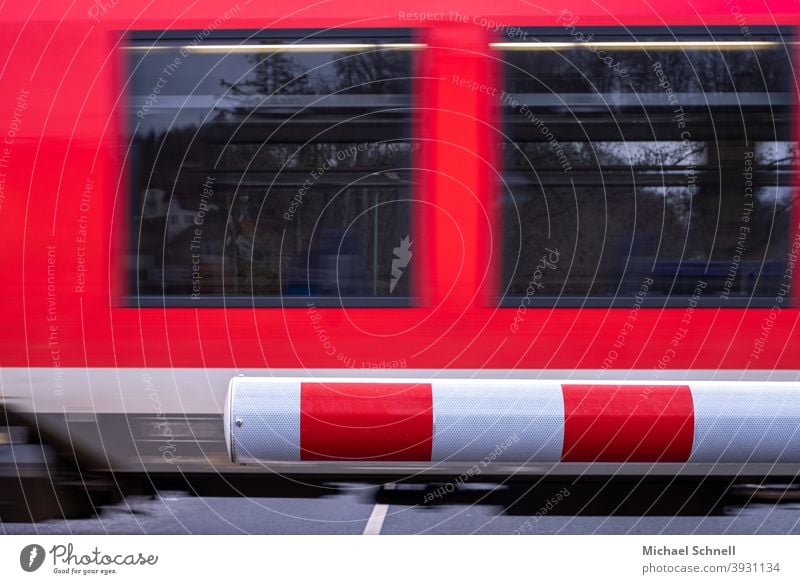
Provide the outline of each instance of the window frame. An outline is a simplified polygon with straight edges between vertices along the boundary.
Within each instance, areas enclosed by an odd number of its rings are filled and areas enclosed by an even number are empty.
[[[177,46],[202,38],[202,43],[244,44],[251,41],[296,44],[330,43],[334,44],[382,42],[388,43],[419,44],[412,51],[409,112],[408,141],[412,146],[409,163],[412,180],[407,194],[402,200],[408,202],[409,232],[414,232],[417,215],[413,208],[421,195],[418,182],[412,178],[420,167],[412,145],[419,140],[418,132],[419,84],[418,73],[425,46],[419,39],[419,29],[405,27],[401,28],[335,28],[331,29],[303,28],[256,29],[172,30],[132,30],[125,33],[120,51],[121,67],[126,77],[123,86],[121,115],[126,149],[124,162],[125,188],[128,215],[124,225],[125,241],[123,252],[125,259],[121,272],[122,288],[121,306],[132,308],[411,308],[420,306],[419,277],[414,277],[414,271],[405,269],[403,277],[408,279],[408,296],[319,296],[282,294],[272,295],[216,295],[204,294],[197,298],[164,294],[137,294],[138,280],[135,275],[135,267],[129,263],[134,253],[134,243],[139,233],[136,224],[129,219],[140,213],[141,196],[135,193],[134,163],[131,156],[135,131],[131,124],[133,71],[129,46]]]
[[[503,199],[505,186],[502,179],[495,184],[495,195],[498,201],[498,225],[501,231],[500,248],[497,254],[499,265],[496,278],[499,293],[495,305],[499,308],[535,308],[546,309],[569,308],[619,309],[646,308],[652,309],[687,308],[774,308],[793,308],[796,304],[794,289],[800,277],[796,269],[789,282],[790,288],[779,302],[775,296],[733,297],[721,298],[717,295],[702,295],[698,298],[689,295],[653,297],[650,292],[643,295],[585,296],[564,295],[558,296],[509,294],[511,279],[506,283],[504,246],[505,240],[505,224]],[[708,27],[688,26],[640,26],[623,28],[615,26],[580,26],[580,32],[591,36],[593,41],[667,41],[676,42],[742,40],[750,42],[773,41],[785,46],[790,66],[795,71],[800,57],[794,46],[798,36],[797,27],[784,25],[766,25],[747,26],[750,36],[744,37],[741,26],[713,25]],[[565,31],[565,27],[519,27],[514,38],[494,38],[492,44],[510,45],[516,42],[576,42],[576,38]],[[793,240],[800,237],[800,168],[800,150],[789,167],[792,207],[789,212],[787,261]],[[800,137],[797,127],[800,122],[800,96],[795,85],[789,82],[789,94],[790,142],[800,147]],[[498,141],[498,177],[505,175],[506,167]],[[499,76],[501,89],[505,89],[504,61],[500,57]],[[498,121],[505,135],[509,135],[500,109]],[[505,46],[501,48],[493,46],[496,56],[507,51]]]

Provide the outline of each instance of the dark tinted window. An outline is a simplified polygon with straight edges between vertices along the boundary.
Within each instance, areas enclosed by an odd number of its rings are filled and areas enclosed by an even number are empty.
[[[504,289],[507,303],[528,295],[541,304],[608,305],[619,299],[626,303],[643,290],[650,305],[701,296],[703,304],[732,305],[763,301],[773,304],[788,282],[786,269],[792,198],[791,160],[797,151],[791,139],[791,65],[788,46],[774,40],[704,38],[701,42],[663,38],[604,40],[602,33],[585,42],[591,32],[571,28],[561,43],[550,42],[496,45],[504,61],[505,80],[502,94],[503,152]],[[544,256],[554,259],[541,270]]]
[[[201,34],[181,40],[131,42],[128,48],[130,68],[131,179],[134,205],[131,237],[130,288],[134,303],[221,304],[296,304],[310,301],[389,305],[410,295],[411,268],[409,242],[413,242],[410,223],[411,167],[414,145],[410,136],[413,45],[406,39],[313,40],[288,42],[265,39],[212,41]],[[402,264],[401,275],[393,274],[393,262]]]

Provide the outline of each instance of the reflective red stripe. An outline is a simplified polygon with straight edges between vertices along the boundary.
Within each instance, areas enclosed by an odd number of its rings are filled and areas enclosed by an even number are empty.
[[[433,425],[432,392],[430,383],[301,383],[300,442],[301,460],[429,461],[431,457]]]
[[[638,385],[565,385],[563,389],[565,422],[562,460],[572,462],[685,462],[691,454],[694,432],[694,410],[690,387],[685,385],[666,386]]]

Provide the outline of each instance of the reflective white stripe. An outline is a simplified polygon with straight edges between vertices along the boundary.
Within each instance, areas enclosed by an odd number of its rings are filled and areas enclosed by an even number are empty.
[[[437,380],[432,383],[434,426],[432,454],[432,461],[482,461],[488,458],[493,462],[512,461],[559,461],[562,453],[564,412],[561,384],[549,382],[499,380],[467,383],[457,380]]]
[[[800,384],[774,383],[692,383],[691,388],[694,405],[695,428],[693,448],[689,462],[800,462]]]
[[[229,457],[235,462],[234,458],[235,456],[232,449],[232,442],[231,411],[231,403],[233,395],[233,380],[230,380],[228,387],[228,391],[224,401],[223,418],[223,428],[226,450],[229,454]]]
[[[300,389],[301,385],[299,380],[276,380],[265,378],[236,378],[230,385],[231,397],[230,423],[232,431],[231,458],[234,462],[243,463],[262,461],[300,461]]]

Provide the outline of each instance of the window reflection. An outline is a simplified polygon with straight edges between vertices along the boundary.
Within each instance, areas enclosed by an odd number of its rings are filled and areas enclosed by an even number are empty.
[[[409,297],[410,268],[392,287],[393,247],[410,234],[411,159],[415,147],[410,137],[412,46],[376,44],[357,49],[344,45],[340,52],[330,43],[322,50],[225,51],[186,51],[180,43],[134,43],[129,50],[132,90],[129,105],[132,133],[131,176],[134,204],[132,225],[131,292],[139,298],[221,303],[239,298],[326,298],[385,299]]]
[[[503,51],[506,96],[515,96],[501,101],[503,159],[504,293],[511,297],[524,297],[544,249],[559,249],[559,267],[546,274],[531,300],[546,304],[608,305],[618,298],[627,304],[646,284],[650,304],[695,296],[700,281],[704,303],[722,305],[767,298],[772,304],[785,282],[792,199],[792,161],[797,149],[791,137],[790,94],[791,65],[786,46],[776,43],[772,46],[697,50],[629,47],[604,53],[618,67],[610,67],[587,47]]]

